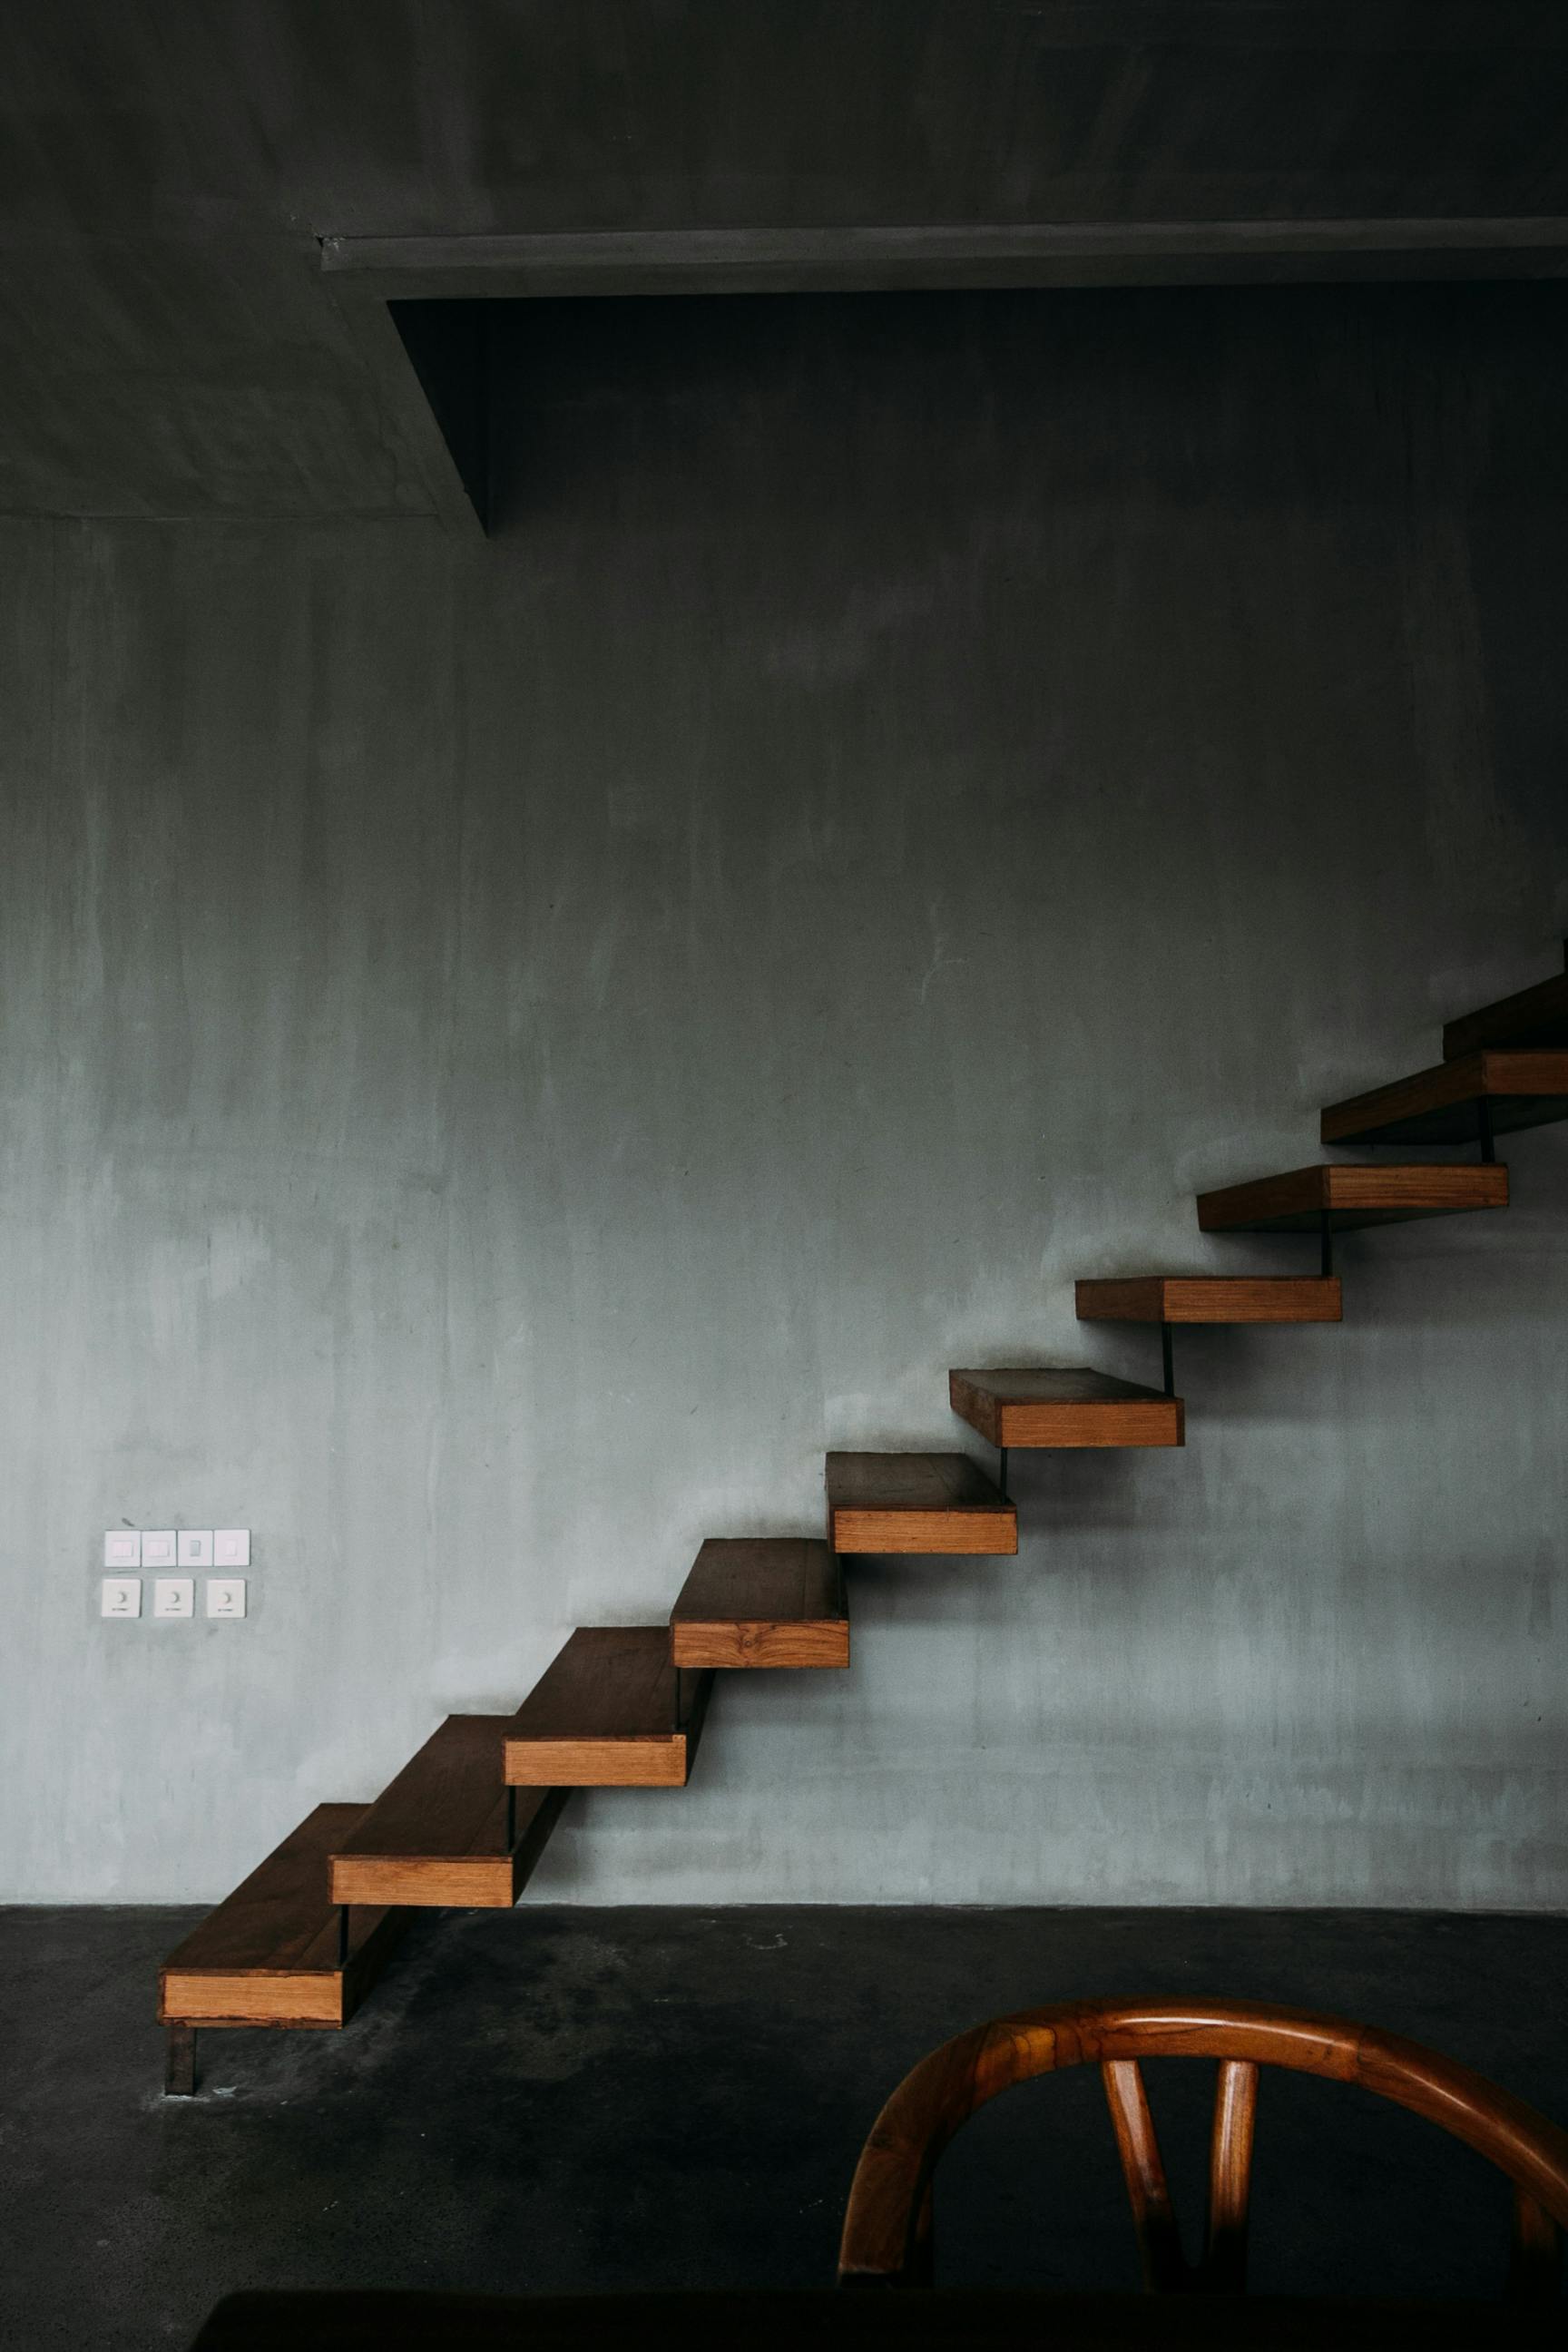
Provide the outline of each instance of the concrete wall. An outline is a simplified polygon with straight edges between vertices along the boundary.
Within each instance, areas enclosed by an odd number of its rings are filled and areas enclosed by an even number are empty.
[[[422,521],[318,529],[6,525],[0,1040],[0,1308],[5,1332],[3,1893],[25,1900],[216,1896],[317,1799],[374,1793],[447,1708],[510,1708],[574,1622],[660,1619],[704,1533],[817,1531],[826,1445],[950,1444],[949,1364],[1085,1359],[1152,1375],[1153,1339],[1075,1327],[1074,1276],[1307,1263],[1301,1245],[1199,1241],[1194,1188],[1313,1160],[1318,1104],[1434,1058],[1440,1018],[1551,971],[1567,913],[1562,294],[1486,289],[539,307],[507,324],[497,354],[502,531],[489,550],[454,547]],[[1343,1328],[1183,1338],[1184,1454],[1017,1459],[1018,1559],[858,1565],[851,1671],[724,1683],[690,1790],[574,1799],[535,1885],[584,1900],[1096,1900],[1557,1906],[1564,1899],[1565,1135],[1518,1139],[1511,1212],[1350,1240]],[[244,1627],[99,1623],[100,1530],[121,1521],[253,1526],[252,1616]]]

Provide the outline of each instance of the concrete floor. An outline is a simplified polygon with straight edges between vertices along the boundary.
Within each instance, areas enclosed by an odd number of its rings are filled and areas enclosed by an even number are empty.
[[[886,2094],[921,2052],[979,2018],[1037,2001],[1096,1994],[1227,1994],[1328,2008],[1433,2042],[1568,2122],[1568,1919],[1379,1913],[842,1909],[614,1910],[525,1906],[509,1915],[435,1915],[417,1923],[368,2004],[345,2034],[208,2034],[195,2100],[164,2102],[153,1988],[157,1960],[196,1915],[156,1908],[0,1911],[0,2003],[12,2028],[4,2074],[5,2226],[0,2336],[18,2347],[184,2346],[219,2294],[243,2286],[396,2285],[510,2292],[599,2287],[818,2285],[830,2282],[845,2191],[861,2140]],[[1509,2196],[1498,2178],[1439,2133],[1354,2091],[1272,2074],[1260,2103],[1253,2277],[1258,2289],[1490,2294],[1504,2264]],[[945,2284],[1134,2286],[1131,2237],[1098,2082],[1083,2072],[1013,2093],[976,2117],[945,2160],[938,2204],[939,2276]],[[1190,2233],[1198,2218],[1209,2067],[1169,2061],[1150,2071],[1169,2167]]]

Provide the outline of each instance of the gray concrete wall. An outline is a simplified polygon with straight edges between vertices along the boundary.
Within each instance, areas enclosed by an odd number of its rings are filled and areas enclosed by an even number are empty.
[[[1304,1264],[1299,1246],[1199,1241],[1193,1190],[1313,1160],[1318,1104],[1435,1058],[1440,1018],[1552,970],[1565,919],[1563,298],[1552,289],[540,308],[510,325],[498,357],[502,533],[489,550],[454,548],[422,522],[312,529],[9,524],[0,919],[0,1309],[5,1329],[3,1891],[21,1900],[216,1896],[317,1799],[373,1794],[447,1709],[513,1706],[574,1623],[662,1617],[703,1534],[817,1530],[826,1445],[950,1444],[949,1364],[1085,1359],[1148,1373],[1154,1343],[1074,1325],[1075,1275]],[[535,1885],[560,1898],[1561,1905],[1564,1895],[1565,1136],[1516,1141],[1511,1212],[1349,1241],[1343,1328],[1184,1337],[1184,1453],[1017,1460],[1018,1559],[856,1567],[848,1674],[730,1679],[720,1690],[691,1790],[574,1799]],[[253,1526],[252,1617],[243,1627],[100,1624],[100,1534],[118,1520]]]

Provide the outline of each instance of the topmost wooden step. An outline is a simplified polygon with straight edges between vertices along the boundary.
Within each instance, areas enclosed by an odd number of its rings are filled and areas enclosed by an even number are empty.
[[[1487,1051],[1439,1065],[1323,1109],[1321,1119],[1321,1139],[1331,1146],[1393,1143],[1452,1144],[1568,1118],[1568,1051]]]
[[[1444,1059],[1452,1061],[1479,1051],[1511,1047],[1541,1049],[1568,1047],[1568,944],[1564,942],[1564,972],[1446,1024],[1443,1034]]]

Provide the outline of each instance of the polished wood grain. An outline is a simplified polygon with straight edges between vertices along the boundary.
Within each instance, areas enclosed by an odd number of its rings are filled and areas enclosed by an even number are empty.
[[[841,1566],[826,1542],[799,1538],[710,1539],[704,1542],[670,1616],[670,1654],[677,1666],[695,1669],[845,1667],[849,1664],[849,1627]]]
[[[555,1823],[564,1790],[520,1801],[510,1800],[502,1777],[502,1738],[510,1718],[492,1716],[449,1716],[332,1852],[331,1875],[332,1899],[346,1904],[392,1902],[413,1906],[509,1907],[517,1900]]]
[[[1134,2058],[1105,2062],[1100,2071],[1132,2213],[1145,2288],[1152,2292],[1173,2292],[1184,2282],[1185,2269],[1174,2213],[1141,2070]]]
[[[826,1457],[828,1540],[837,1552],[936,1555],[1013,1555],[1018,1548],[1016,1508],[972,1460],[962,1454],[911,1454],[834,1452]]]
[[[807,2290],[701,2290],[502,2296],[451,2291],[342,2289],[250,2291],[226,2297],[211,2314],[189,2352],[1563,2352],[1563,2330],[1554,2314],[1492,2310],[1470,2301],[1444,2303],[1318,2296],[1233,2298],[989,2289],[891,2294]]]
[[[1542,1049],[1568,1048],[1568,948],[1565,944],[1563,972],[1446,1024],[1442,1034],[1445,1060],[1461,1059],[1480,1050],[1514,1048]]]
[[[1320,1231],[1325,1214],[1334,1231],[1508,1206],[1509,1171],[1501,1163],[1434,1163],[1365,1165],[1330,1162],[1198,1194],[1197,1221],[1203,1231]]]
[[[840,2251],[840,2283],[904,2284],[911,2278],[911,2254],[941,2152],[977,2108],[1015,2083],[1088,2063],[1116,2070],[1150,2057],[1189,2056],[1284,2068],[1363,2087],[1441,2126],[1503,2172],[1520,2193],[1512,2281],[1523,2278],[1544,2301],[1549,2274],[1544,2227],[1527,2209],[1536,2206],[1558,2234],[1568,2222],[1568,2134],[1510,2093],[1438,2053],[1373,2028],[1331,2016],[1255,2003],[1094,2000],[1023,2011],[978,2026],[935,2050],[910,2072],[887,2102],[862,2150],[850,2191]],[[1209,2179],[1220,2184],[1221,2234],[1243,2218],[1252,2136],[1250,2092],[1237,2076],[1221,2074]],[[1152,2123],[1145,2135],[1129,2076],[1108,2073],[1105,2078],[1135,2205],[1157,2203]]]
[[[1259,2074],[1258,2065],[1249,2059],[1223,2059],[1218,2069],[1210,2152],[1208,2215],[1200,2282],[1208,2292],[1237,2293],[1245,2287],[1252,2163]]]
[[[1568,1051],[1482,1051],[1446,1062],[1322,1109],[1320,1134],[1323,1144],[1456,1143],[1477,1139],[1480,1132],[1480,1104],[1487,1102],[1494,1134],[1568,1118]]]
[[[1180,1399],[1084,1367],[952,1370],[949,1377],[952,1409],[994,1445],[1003,1449],[1177,1446],[1184,1444],[1184,1406]]]
[[[514,1786],[606,1786],[684,1787],[694,1759],[711,1687],[710,1673],[683,1675],[671,1656],[669,1632],[663,1626],[577,1628],[505,1729],[502,1769]]]
[[[404,1911],[376,1906],[350,1913],[346,1964],[340,1952],[340,1913],[329,1894],[329,1858],[332,1849],[366,1814],[364,1804],[321,1804],[170,1953],[160,1972],[159,2020],[165,2024],[336,2028],[345,2024],[407,1923]]]
[[[1216,1325],[1323,1323],[1342,1320],[1342,1288],[1339,1277],[1154,1277],[1079,1280],[1076,1286],[1079,1319]]]

